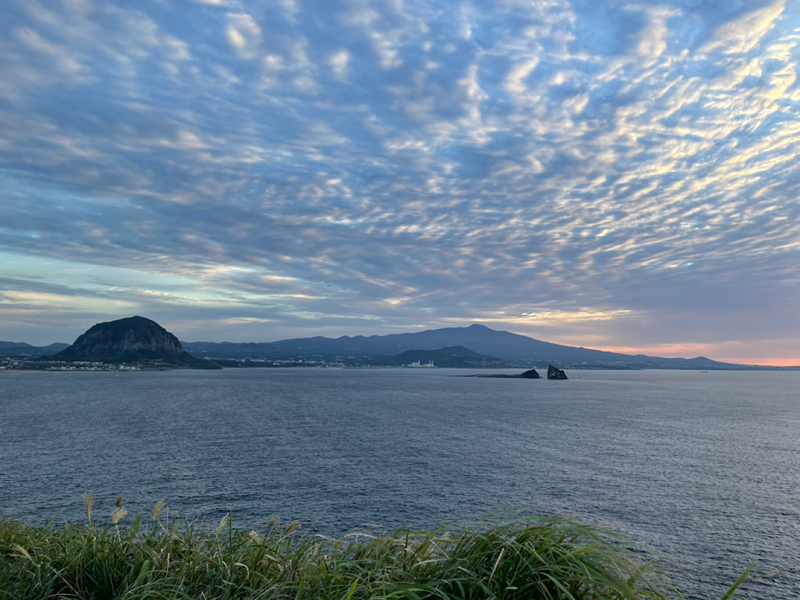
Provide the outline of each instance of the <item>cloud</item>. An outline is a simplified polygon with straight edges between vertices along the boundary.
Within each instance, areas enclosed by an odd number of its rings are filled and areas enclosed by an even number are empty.
[[[274,321],[270,319],[263,319],[252,317],[239,317],[235,318],[224,319],[219,322],[224,325],[249,325],[258,324],[271,323]]]
[[[234,322],[235,335],[269,340],[302,332],[367,333],[480,321],[570,343],[647,348],[657,343],[721,344],[731,340],[797,339],[800,247],[797,164],[800,144],[797,5],[767,0],[742,3],[671,0],[661,3],[564,1],[482,4],[466,2],[290,2],[255,5],[207,1],[181,4],[143,3],[132,9],[100,2],[16,3],[0,6],[0,191],[4,209],[0,248],[15,259],[0,266],[1,290],[16,293],[3,309],[47,312],[25,293],[64,294],[105,299],[181,323],[187,336],[224,336]],[[61,322],[71,335],[86,316],[65,310],[48,325],[57,339]],[[63,286],[54,291],[37,288],[44,280]]]
[[[344,50],[339,50],[330,55],[329,62],[334,73],[340,78],[345,78],[348,73],[348,67],[352,57],[348,51]]]
[[[506,79],[505,88],[512,94],[521,94],[528,90],[523,82],[534,70],[539,65],[539,57],[534,57],[513,67],[510,71]]]
[[[631,316],[632,310],[619,310],[603,311],[595,309],[584,309],[573,311],[567,311],[556,309],[545,309],[534,312],[523,312],[525,307],[504,307],[505,309],[483,317],[463,318],[459,319],[445,318],[445,322],[467,323],[472,322],[509,324],[552,328],[553,327],[562,327],[568,324],[597,321],[607,321]]]
[[[762,8],[754,10],[735,20],[721,25],[714,34],[714,39],[701,48],[701,52],[707,52],[722,47],[725,54],[743,54],[756,48],[763,38],[783,12],[785,7],[785,0],[777,0]]]
[[[0,310],[8,315],[11,309],[15,312],[41,312],[46,311],[52,313],[99,311],[105,314],[124,314],[136,307],[133,303],[122,301],[111,301],[88,296],[66,295],[27,291],[5,291],[0,293]]]
[[[668,25],[668,19],[682,15],[681,11],[677,9],[672,9],[662,6],[655,6],[645,10],[651,21],[648,25],[642,32],[637,47],[637,53],[645,58],[654,59],[660,57],[663,53],[667,51],[670,33]]]
[[[249,15],[245,13],[236,13],[228,16],[229,21],[225,31],[226,38],[228,42],[242,58],[248,59],[252,59],[257,57],[262,35],[261,29],[254,19]]]

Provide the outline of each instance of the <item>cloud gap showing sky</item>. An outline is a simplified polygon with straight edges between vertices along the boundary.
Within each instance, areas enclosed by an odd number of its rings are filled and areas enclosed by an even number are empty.
[[[37,343],[69,341],[95,322],[139,313],[157,319],[186,340],[266,341],[295,336],[387,333],[478,322],[560,343],[671,355],[705,355],[728,360],[800,363],[800,88],[797,81],[800,4],[787,0],[666,0],[662,2],[568,0],[345,0],[138,0],[8,0],[0,8],[0,337]]]

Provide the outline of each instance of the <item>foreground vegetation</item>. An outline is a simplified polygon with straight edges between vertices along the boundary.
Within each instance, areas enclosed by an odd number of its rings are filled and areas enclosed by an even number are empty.
[[[122,525],[127,514],[120,497],[108,523],[100,527],[92,519],[93,497],[84,496],[89,519],[87,524],[68,523],[63,526],[32,527],[13,521],[0,521],[0,600],[24,600],[65,598],[87,600],[116,599],[329,599],[344,600],[374,598],[598,600],[661,599],[679,597],[649,562],[622,540],[606,531],[565,520],[495,516],[425,531],[398,530],[390,534],[355,532],[337,539],[302,533],[297,522],[283,526],[275,519],[263,533],[235,530],[228,514],[217,527],[179,522],[158,503],[149,519],[135,518],[127,528]],[[733,588],[722,596],[730,599]]]

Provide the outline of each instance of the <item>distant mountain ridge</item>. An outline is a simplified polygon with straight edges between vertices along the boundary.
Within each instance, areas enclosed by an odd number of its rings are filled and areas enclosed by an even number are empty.
[[[743,370],[800,370],[800,367],[779,367],[725,363],[702,357],[687,359],[633,355],[555,344],[508,332],[494,330],[482,325],[436,329],[413,333],[329,338],[320,336],[260,343],[204,342],[181,342],[156,323],[141,316],[95,325],[68,348],[66,344],[52,344],[43,348],[16,342],[0,342],[0,356],[18,356],[66,361],[133,362],[144,360],[166,360],[177,366],[217,367],[204,358],[227,359],[309,357],[316,356],[364,359],[361,364],[383,363],[403,353],[415,351],[440,352],[444,350],[450,355],[480,356],[482,360],[489,359],[521,366],[542,366],[553,363],[568,368],[627,368]],[[146,343],[136,349],[122,341],[116,348],[94,337],[98,328],[119,329],[124,322],[144,324],[149,323],[156,327],[156,337],[164,340],[164,344],[148,347]],[[86,345],[88,333],[98,343]],[[105,336],[120,334],[107,331]],[[358,359],[348,364],[359,364]]]
[[[0,341],[0,356],[32,356],[30,357],[49,355],[60,351],[68,347],[70,344],[62,343],[55,343],[45,346],[34,346],[30,344],[18,342]]]
[[[701,357],[691,359],[654,357],[643,355],[633,355],[555,344],[504,331],[497,331],[483,325],[475,324],[468,327],[445,328],[412,333],[331,338],[319,336],[262,343],[243,343],[183,342],[184,348],[193,356],[228,357],[329,356],[359,356],[363,357],[392,356],[414,350],[433,350],[457,346],[461,346],[481,355],[495,357],[504,361],[542,365],[553,364],[574,367],[698,369],[755,369],[760,367],[724,363]]]
[[[506,366],[502,360],[494,357],[481,355],[463,346],[454,346],[431,350],[409,350],[394,356],[383,358],[376,358],[372,361],[375,365],[386,366],[406,366],[416,363],[423,365],[430,363],[437,367],[450,368],[501,368]]]
[[[166,365],[195,368],[212,368],[216,365],[192,356],[184,350],[178,338],[155,322],[140,316],[135,316],[114,321],[96,324],[76,339],[72,345],[52,356],[44,357],[43,360],[71,362],[138,363],[155,361]]]

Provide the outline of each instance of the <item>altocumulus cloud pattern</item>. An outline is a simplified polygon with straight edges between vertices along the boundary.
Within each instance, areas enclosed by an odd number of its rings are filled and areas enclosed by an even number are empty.
[[[781,0],[667,0],[655,2],[580,0],[360,0],[192,1],[8,0],[0,5],[0,315],[14,333],[33,342],[67,341],[97,319],[140,312],[165,321],[185,339],[275,339],[288,334],[382,332],[481,322],[564,342],[682,352],[704,349],[718,357],[800,356],[800,221],[799,191],[800,93],[797,82],[800,7]]]

